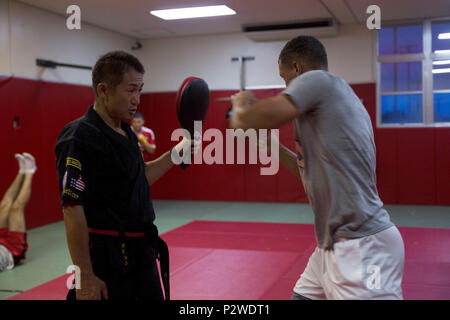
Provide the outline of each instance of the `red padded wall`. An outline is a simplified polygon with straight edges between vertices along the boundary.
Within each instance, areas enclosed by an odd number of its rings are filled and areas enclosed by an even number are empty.
[[[377,182],[379,194],[382,200],[386,203],[391,203],[393,204],[398,203],[398,151],[397,147],[398,143],[397,133],[397,129],[386,128],[377,130],[376,137],[377,161]]]
[[[443,205],[450,205],[450,128],[436,128],[435,131],[435,155],[434,159],[435,163],[435,169],[436,179],[435,183],[436,189],[436,204]]]
[[[156,199],[214,200],[235,201],[297,201],[306,198],[301,185],[297,182],[295,177],[283,168],[281,168],[282,175],[266,176],[260,176],[260,164],[237,164],[236,151],[235,155],[234,164],[226,164],[225,153],[225,148],[223,154],[223,165],[214,164],[210,165],[204,164],[192,166],[183,172],[180,168],[174,168],[152,186],[152,197]],[[155,132],[157,144],[157,150],[153,158],[157,158],[177,143],[170,140],[172,131],[179,127],[175,110],[175,93],[153,93],[142,95],[140,111],[145,115],[147,125]],[[206,118],[203,124],[203,132],[210,128],[219,129],[224,137],[224,148],[226,131],[229,122],[225,118],[225,114],[229,107],[229,103],[215,102],[216,98],[230,96],[236,91],[211,91],[211,104]],[[280,130],[282,141],[288,145],[293,145],[294,138],[292,124]],[[259,99],[275,95],[278,91],[272,90],[259,90],[254,93]],[[204,148],[212,142],[204,142]],[[282,181],[278,182],[281,176]]]
[[[350,85],[363,102],[372,120],[377,151],[377,181],[380,197],[387,204],[449,205],[450,201],[450,147],[450,128],[376,128],[376,87],[374,83]],[[151,188],[154,199],[184,199],[209,200],[254,201],[308,202],[301,183],[281,165],[277,176],[259,176],[259,165],[200,165],[183,172],[179,170],[173,170]],[[175,93],[153,93],[144,95],[140,108],[149,120],[148,124],[156,132],[158,146],[157,156],[170,148],[175,143],[169,143],[170,132],[177,127],[174,105]],[[223,118],[229,104],[215,102],[215,98],[233,95],[234,91],[213,91],[211,97],[211,107],[203,129],[218,128],[223,132],[227,127],[227,121]],[[280,129],[280,142],[294,150],[294,137],[293,126],[290,124]],[[256,97],[263,98],[278,94],[280,90],[269,89],[255,91]]]
[[[398,159],[398,203],[421,204],[435,204],[435,181],[436,177],[434,156],[436,156],[434,148],[434,138],[435,128],[425,128],[405,129],[407,128],[397,131],[398,140],[397,151]]]
[[[34,177],[30,201],[25,211],[27,228],[31,228],[62,220],[62,215],[59,200],[55,162],[55,158],[53,150],[57,135],[66,124],[84,114],[88,105],[94,100],[91,87],[13,78],[2,78],[0,82],[0,116],[1,120],[0,133],[0,141],[2,148],[0,160],[0,194],[3,195],[17,173],[18,166],[14,153],[30,152],[36,159],[38,169]],[[20,121],[20,127],[13,129],[13,117],[18,117]]]
[[[30,202],[26,209],[26,220],[29,228],[43,225],[61,220],[62,216],[59,200],[53,148],[59,131],[69,122],[83,115],[94,97],[91,87],[13,78],[0,77],[0,141],[2,149],[0,160],[0,196],[4,193],[19,169],[13,153],[29,152],[36,156],[38,168],[33,184],[33,190]],[[396,204],[450,205],[450,128],[421,128],[379,129],[375,127],[375,83],[352,85],[357,95],[362,99],[373,121],[377,153],[377,177],[380,196],[385,203]],[[260,165],[201,165],[192,166],[184,171],[179,168],[174,168],[152,186],[152,195],[154,199],[247,201],[308,202],[300,182],[281,165],[276,176],[260,176]],[[155,131],[157,147],[155,158],[171,148],[176,142],[170,140],[171,132],[178,127],[175,109],[175,92],[142,94],[139,110],[146,116],[147,125]],[[214,102],[216,98],[233,95],[236,91],[216,91],[211,91],[211,105],[202,130],[217,128],[224,134],[229,125],[224,116],[230,104]],[[289,124],[280,129],[280,142],[294,150],[293,124]],[[255,95],[260,98],[276,95],[280,90],[255,90]],[[20,117],[20,128],[14,129],[12,125],[14,117]]]

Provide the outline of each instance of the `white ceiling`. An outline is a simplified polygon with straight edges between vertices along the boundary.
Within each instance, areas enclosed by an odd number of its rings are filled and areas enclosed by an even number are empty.
[[[66,9],[69,5],[76,4],[80,6],[82,21],[139,39],[208,34],[240,32],[242,25],[269,24],[284,22],[295,22],[326,18],[334,18],[341,24],[365,23],[368,16],[366,12],[367,6],[375,4],[380,6],[382,22],[388,21],[443,17],[450,17],[450,0],[75,0],[19,0],[25,3],[66,16]],[[237,11],[237,15],[220,17],[171,21],[162,20],[149,14],[150,10],[163,9],[224,4]]]

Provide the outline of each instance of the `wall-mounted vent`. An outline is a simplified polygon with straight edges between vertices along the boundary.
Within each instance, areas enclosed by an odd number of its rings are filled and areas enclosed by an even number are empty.
[[[317,37],[332,37],[338,35],[338,26],[335,20],[329,19],[324,20],[307,21],[299,22],[264,25],[252,25],[242,26],[242,32],[249,38],[255,41],[276,41],[289,40],[300,35],[307,35]]]

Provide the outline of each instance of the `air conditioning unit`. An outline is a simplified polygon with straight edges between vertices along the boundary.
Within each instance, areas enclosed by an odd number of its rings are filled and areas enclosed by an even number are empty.
[[[338,23],[332,19],[324,19],[322,20],[306,21],[298,22],[263,25],[252,25],[242,26],[242,31],[244,35],[256,42],[271,41],[278,41],[289,40],[300,35],[306,35],[313,36],[318,38],[323,37],[333,37],[338,35]]]

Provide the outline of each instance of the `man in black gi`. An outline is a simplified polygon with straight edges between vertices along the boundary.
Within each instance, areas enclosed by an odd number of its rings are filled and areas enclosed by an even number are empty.
[[[66,125],[59,134],[55,147],[57,171],[63,209],[68,245],[73,263],[80,268],[81,288],[74,288],[69,291],[67,298],[80,300],[91,299],[164,299],[156,262],[156,258],[160,257],[165,291],[168,280],[168,270],[163,270],[163,260],[168,259],[167,247],[158,236],[158,231],[154,223],[155,215],[150,195],[150,185],[172,167],[171,152],[167,152],[154,161],[145,163],[141,155],[136,136],[124,120],[131,120],[136,112],[143,84],[144,68],[137,58],[125,52],[115,51],[106,54],[99,59],[93,68],[92,77],[95,96],[95,104],[89,108],[84,116]],[[185,138],[175,146],[177,151],[188,150],[191,146],[191,140]]]

